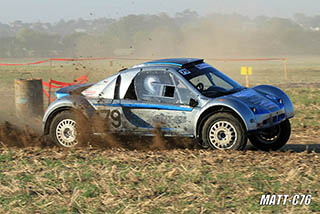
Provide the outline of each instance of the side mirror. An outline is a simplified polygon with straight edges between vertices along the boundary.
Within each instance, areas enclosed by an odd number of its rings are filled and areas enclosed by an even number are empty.
[[[196,100],[192,98],[191,98],[189,102],[189,106],[191,107],[195,107],[198,106],[199,102]]]

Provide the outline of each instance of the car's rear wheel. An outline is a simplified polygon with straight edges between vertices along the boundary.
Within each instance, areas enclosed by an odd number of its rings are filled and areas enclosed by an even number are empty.
[[[245,148],[247,141],[246,130],[244,126],[238,118],[229,113],[218,113],[209,117],[203,126],[202,131],[202,144],[210,146],[212,149],[227,150],[241,150]]]
[[[83,116],[73,111],[63,111],[54,117],[50,126],[50,137],[53,142],[57,145],[63,147],[71,148],[76,146],[81,145],[88,139],[85,135],[85,133],[81,132],[80,126],[85,124],[84,122],[85,120]]]
[[[277,150],[281,148],[286,144],[290,137],[291,133],[291,126],[289,120],[286,120],[278,125],[271,128],[266,129],[258,131],[256,134],[249,136],[250,142],[257,148],[264,151],[275,150]]]

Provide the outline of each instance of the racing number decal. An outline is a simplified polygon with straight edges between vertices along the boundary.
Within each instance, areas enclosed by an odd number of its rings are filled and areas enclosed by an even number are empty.
[[[113,110],[112,112],[111,110],[111,114],[110,116],[113,121],[112,124],[115,128],[119,128],[121,125],[121,116],[119,111],[117,110]]]
[[[115,128],[119,128],[121,125],[121,115],[119,111],[117,110],[102,110],[101,113],[105,113],[106,114],[105,119],[108,120],[106,119],[111,119],[113,122],[110,124]]]

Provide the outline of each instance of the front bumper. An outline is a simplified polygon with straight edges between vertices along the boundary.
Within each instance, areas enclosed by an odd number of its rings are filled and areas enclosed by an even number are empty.
[[[259,129],[269,128],[278,124],[286,120],[287,118],[287,116],[284,108],[274,112],[263,114],[259,114],[255,115],[255,120],[256,130]],[[254,131],[253,129],[252,131]]]

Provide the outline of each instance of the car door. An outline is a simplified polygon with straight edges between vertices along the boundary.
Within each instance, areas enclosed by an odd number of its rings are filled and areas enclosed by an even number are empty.
[[[131,131],[146,135],[151,135],[155,126],[159,126],[166,135],[176,135],[193,136],[194,122],[195,115],[198,111],[200,107],[193,107],[189,106],[190,97],[196,99],[196,95],[191,92],[182,81],[173,73],[168,70],[148,70],[142,71],[133,79],[131,90],[135,89],[136,99],[122,99],[121,102],[122,111],[126,119],[130,124],[127,128]]]

